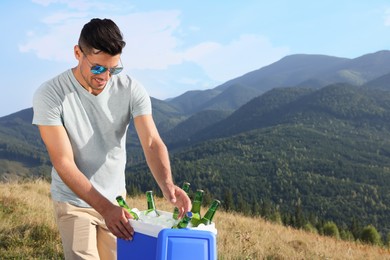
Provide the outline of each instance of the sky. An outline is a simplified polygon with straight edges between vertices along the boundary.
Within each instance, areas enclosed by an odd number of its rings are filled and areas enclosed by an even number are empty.
[[[133,1],[118,0],[114,1],[94,0],[0,0],[0,54],[2,58],[0,65],[0,117],[31,107],[33,94],[41,84],[66,70],[76,66],[78,61],[74,58],[73,47],[77,42],[82,26],[93,18],[110,18],[119,26],[127,43],[122,55],[124,72],[142,83],[151,96],[162,100],[178,96],[190,90],[203,90],[213,88],[229,80],[271,64],[288,55],[297,54],[321,54],[352,59],[367,54],[390,48],[390,0],[357,1],[353,0],[330,0],[324,1],[302,0],[275,0],[271,1],[251,0],[236,1],[230,0],[205,0]]]

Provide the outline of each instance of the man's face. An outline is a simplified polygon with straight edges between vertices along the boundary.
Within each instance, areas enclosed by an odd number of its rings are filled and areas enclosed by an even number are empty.
[[[111,72],[120,66],[120,54],[114,56],[101,52],[96,53],[86,54],[79,49],[80,51],[76,57],[78,57],[79,63],[77,70],[81,74],[78,74],[82,77],[78,79],[83,87],[92,94],[97,95],[102,92],[111,76]],[[104,72],[97,74],[95,74],[102,71]],[[98,70],[94,69],[97,68]]]

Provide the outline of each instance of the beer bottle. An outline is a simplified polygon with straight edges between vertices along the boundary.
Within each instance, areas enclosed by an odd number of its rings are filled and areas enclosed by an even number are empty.
[[[200,211],[202,202],[203,200],[203,195],[204,191],[200,189],[199,188],[196,192],[192,207],[191,211],[193,215],[191,221],[192,226],[195,227],[200,223],[201,217]]]
[[[133,219],[138,220],[139,218],[137,214],[131,210],[129,206],[128,206],[126,202],[123,198],[122,196],[117,196],[116,199],[119,205],[123,208],[124,208],[132,215]]]
[[[148,191],[146,192],[147,200],[147,208],[148,208],[146,212],[145,211],[145,215],[147,215],[151,213],[157,217],[161,215],[157,212],[154,200],[153,193],[152,191]],[[153,212],[155,213],[152,213]]]
[[[193,216],[192,212],[187,212],[181,221],[180,221],[175,225],[171,228],[176,229],[186,228],[190,222],[192,217],[193,217]]]
[[[187,194],[188,196],[190,185],[190,183],[188,182],[184,182],[182,188]],[[176,207],[175,206],[173,213],[173,219],[177,220],[178,218],[179,213],[179,209]]]
[[[216,211],[218,208],[220,204],[220,201],[215,199],[212,203],[210,207],[206,213],[203,217],[200,222],[201,223],[205,225],[208,225],[212,223],[212,220],[214,216]]]

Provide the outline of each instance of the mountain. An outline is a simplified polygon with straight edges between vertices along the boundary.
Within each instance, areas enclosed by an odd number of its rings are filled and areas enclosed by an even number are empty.
[[[373,88],[386,90],[390,90],[390,73],[388,73],[380,77],[370,81],[364,84],[365,87],[369,88]]]
[[[230,114],[228,111],[216,110],[204,110],[206,111],[201,111],[191,116],[187,119],[180,123],[176,126],[170,131],[162,135],[165,142],[170,144],[170,148],[179,146],[183,146],[193,135],[209,126],[214,124],[225,118]]]
[[[165,132],[170,130],[175,126],[186,118],[187,117],[182,114],[184,113],[169,103],[155,98],[151,98],[153,113],[153,117],[155,121],[156,125],[161,132]]]
[[[178,108],[179,110],[183,111],[184,114],[192,114],[203,109],[203,105],[208,101],[217,96],[222,92],[214,89],[209,89],[211,90],[202,90],[188,91],[178,97],[171,99],[167,102]]]
[[[239,84],[235,84],[230,86],[217,96],[209,100],[202,105],[202,110],[216,110],[233,111],[237,108],[244,104],[249,100],[259,95],[261,92],[255,89]]]
[[[10,159],[19,159],[23,160],[26,159],[30,163],[34,164],[35,163],[39,164],[48,160],[46,153],[45,148],[38,132],[37,127],[31,124],[33,112],[31,107],[30,109],[25,109],[7,116],[0,118],[0,152],[1,158]]]
[[[252,100],[229,116],[193,134],[183,146],[171,155],[172,169],[178,182],[190,181],[194,188],[200,187],[225,201],[227,189],[233,194],[235,205],[243,205],[239,198],[245,198],[245,204],[238,209],[250,211],[259,203],[268,202],[284,212],[293,212],[299,202],[305,215],[314,214],[317,218],[334,220],[341,225],[348,226],[357,215],[364,224],[372,224],[385,234],[390,231],[390,225],[387,220],[390,213],[390,197],[388,191],[390,187],[390,91],[380,91],[344,84],[334,84],[320,89],[284,88],[274,89]],[[128,183],[137,183],[140,190],[154,185],[144,163],[129,168]]]
[[[353,59],[341,58],[323,55],[317,55],[299,54],[287,56],[276,62],[270,65],[248,73],[238,78],[229,81],[216,88],[219,89],[224,89],[228,86],[234,83],[239,83],[246,86],[259,89],[264,92],[276,87],[286,87],[299,85],[305,82],[312,80],[319,82],[324,86],[335,83],[349,83],[353,85],[361,85],[368,81],[376,78],[390,72],[390,51],[379,51],[374,53],[364,55]]]
[[[306,87],[317,88],[336,83],[347,83],[359,86],[390,72],[390,51],[379,51],[377,52],[368,54],[352,59],[321,55],[298,54],[287,56],[276,62],[264,67],[228,81],[210,90],[206,90],[199,92],[191,91],[168,101],[172,104],[185,111],[194,113],[201,110],[210,109],[208,101],[212,102],[214,107],[223,107],[232,111],[244,104],[254,97],[274,88],[285,87]],[[218,103],[228,100],[234,100],[238,92],[223,93],[228,90],[233,86],[240,86],[246,90],[251,89],[254,94],[239,98],[240,102],[232,103],[228,106]],[[218,95],[225,96],[219,99]]]
[[[278,61],[267,66],[248,73],[238,78],[229,81],[216,88],[219,89],[224,89],[233,84],[237,83],[261,90],[262,93],[276,87],[284,87],[293,86],[313,78],[316,78],[324,72],[329,70],[334,67],[349,61],[349,59],[322,55],[296,54],[294,55],[287,56]]]
[[[306,215],[314,214],[318,219],[333,220],[342,225],[349,225],[354,217],[367,224],[373,224],[384,234],[390,231],[388,220],[390,213],[390,164],[390,96],[386,81],[390,72],[389,52],[383,51],[351,59],[339,58],[321,55],[290,55],[273,64],[242,76],[210,90],[188,92],[168,101],[152,99],[154,119],[171,152],[172,169],[176,182],[189,181],[194,188],[202,188],[224,201],[233,198],[236,211],[256,212],[260,205],[272,205],[273,209],[291,213],[299,206]],[[0,118],[0,175],[23,172],[23,176],[34,175],[48,177],[50,163],[36,126],[31,125],[32,113],[31,108]],[[157,189],[145,162],[134,131],[130,131],[126,179],[129,192],[133,190]]]
[[[229,117],[195,134],[193,138],[195,140],[201,140],[224,137],[233,135],[250,130],[273,125],[280,123],[281,117],[285,116],[285,107],[291,105],[291,102],[306,94],[315,91],[311,89],[297,88],[277,88],[267,92],[260,96],[253,99],[238,109]]]
[[[31,124],[33,112],[31,107],[1,118],[0,119],[0,175],[1,179],[7,179],[13,176],[33,177],[34,176],[49,176],[48,166],[49,162],[49,158],[38,131],[37,127]]]
[[[364,84],[368,81],[372,80],[381,76],[389,72],[390,64],[390,51],[379,51],[379,52],[368,54],[362,56],[345,62],[331,69],[328,73],[324,74],[323,78],[328,80],[330,82],[343,82],[348,83],[359,86]]]
[[[288,56],[270,65],[245,74],[237,78],[230,80],[225,83],[210,90],[204,90],[201,102],[196,102],[197,106],[192,109],[193,111],[197,111],[205,109],[205,104],[213,99],[218,101],[217,97],[235,86],[240,86],[250,90],[255,94],[249,96],[245,99],[242,99],[240,103],[232,104],[229,108],[230,110],[234,110],[247,102],[255,96],[259,95],[275,87],[281,87],[292,86],[308,80],[314,77],[314,75],[319,75],[321,71],[322,71],[339,64],[349,59],[320,55],[313,55],[299,54]],[[187,92],[169,101],[169,102],[179,107],[181,103],[188,104],[185,100],[192,100],[192,102],[198,99],[197,93],[191,92]],[[218,100],[226,100],[226,93],[225,97]],[[218,107],[218,102],[213,104]],[[187,107],[186,107],[187,111],[191,110]],[[232,100],[232,97],[227,98]]]
[[[368,117],[372,120],[386,120],[388,116],[387,112],[390,106],[387,92],[377,95],[378,93],[369,89],[356,87],[346,84],[335,84],[317,90],[302,88],[280,88],[274,89],[252,100],[237,110],[229,117],[205,129],[201,132],[195,134],[197,140],[225,137],[259,128],[274,126],[280,124],[294,122],[304,122],[311,115],[320,116],[325,119],[331,115],[339,118],[346,117],[357,117],[356,120],[364,120]]]

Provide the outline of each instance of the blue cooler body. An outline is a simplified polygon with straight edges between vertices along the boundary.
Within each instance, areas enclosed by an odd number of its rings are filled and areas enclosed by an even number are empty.
[[[157,241],[156,260],[176,260],[183,259],[187,260],[191,259],[196,260],[217,260],[216,241],[215,234],[207,231],[203,231],[187,229],[164,229],[159,233]]]
[[[121,239],[117,239],[117,260],[123,259],[121,260],[128,259],[133,259],[146,260],[151,259],[156,260],[156,253],[157,239],[154,237],[146,235],[141,233],[135,232],[134,236],[132,241],[128,241]]]
[[[117,239],[117,260],[124,260],[126,259],[149,260],[217,260],[216,230],[213,222],[211,226],[204,226],[199,229],[195,228],[187,229],[174,229],[166,228],[145,223],[139,221],[130,220],[135,232],[132,242],[121,239]]]

